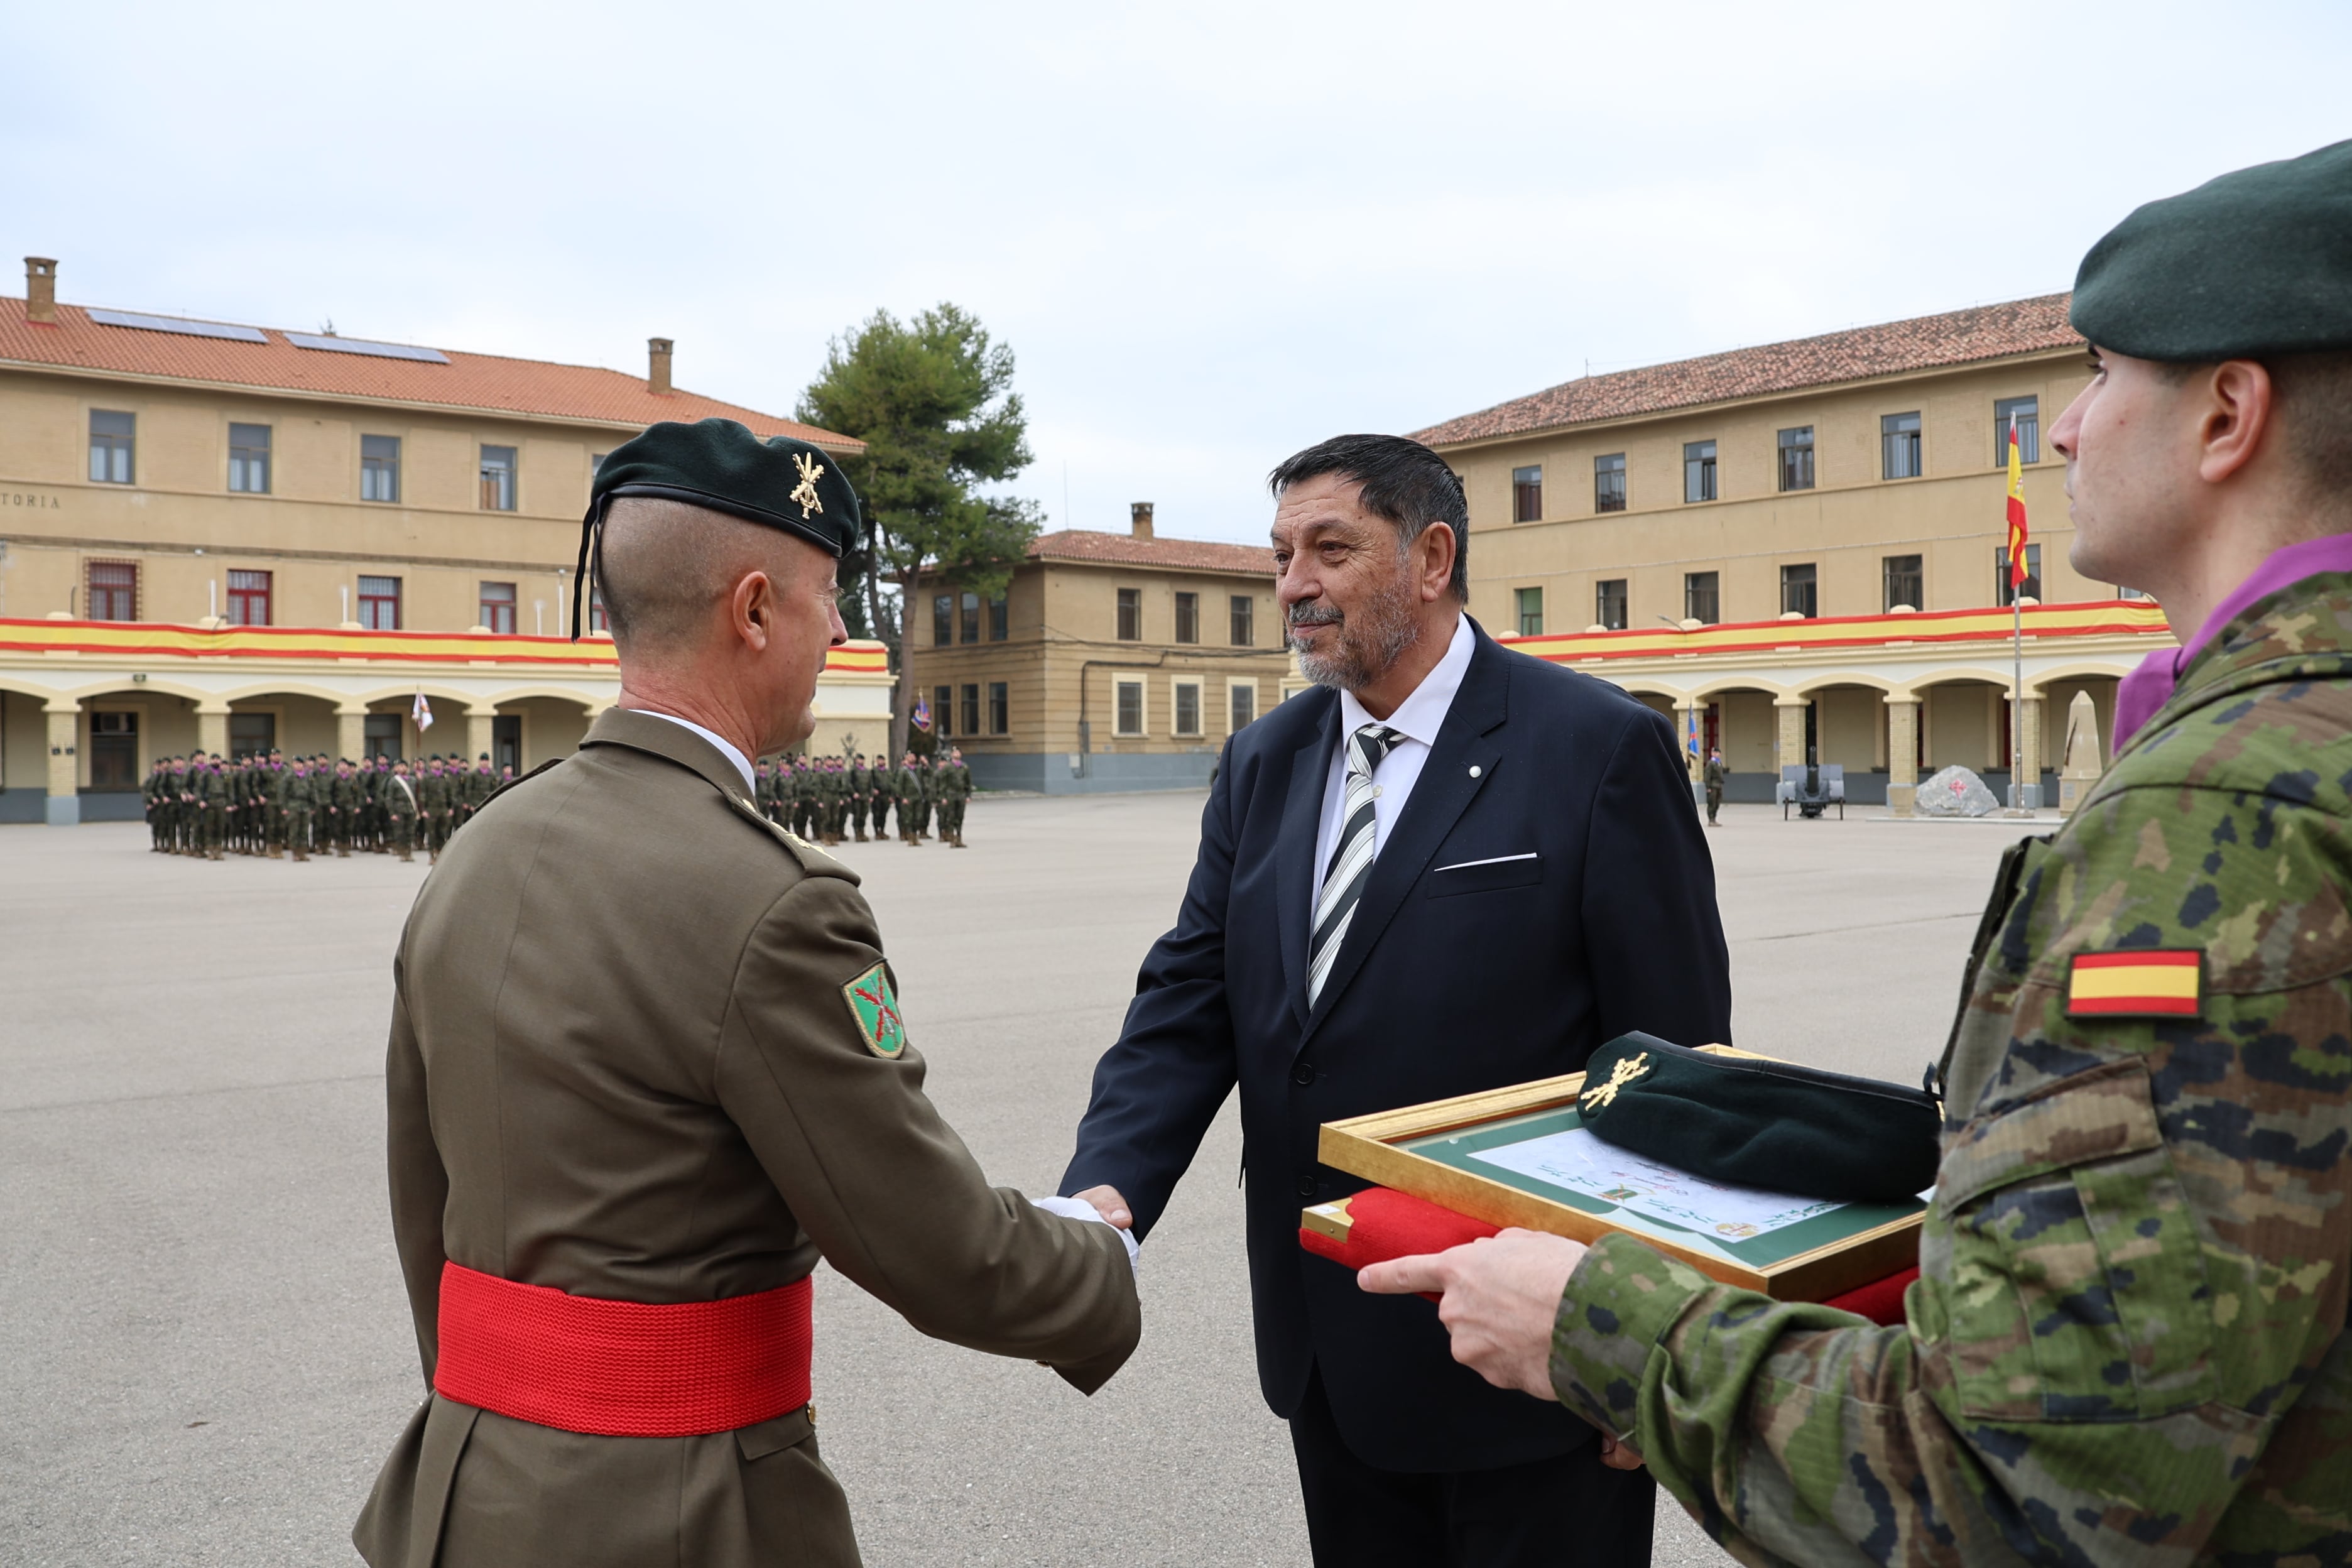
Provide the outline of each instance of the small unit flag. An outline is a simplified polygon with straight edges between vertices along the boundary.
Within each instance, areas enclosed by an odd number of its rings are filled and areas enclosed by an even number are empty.
[[[2066,1010],[2069,1016],[2163,1017],[2196,1017],[2201,1015],[2202,953],[2196,950],[2142,950],[2081,953],[2072,959]]]
[[[2028,575],[2027,556],[2028,535],[2027,514],[2023,498],[2021,452],[2016,415],[2011,416],[2008,442],[2008,476],[2007,504],[2009,580],[2012,592],[2021,585]]]
[[[430,730],[434,721],[428,700],[420,691],[415,695],[412,709],[412,717],[420,734]]]

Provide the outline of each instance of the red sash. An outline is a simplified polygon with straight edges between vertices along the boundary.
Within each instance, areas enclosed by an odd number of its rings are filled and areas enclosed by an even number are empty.
[[[453,1401],[528,1422],[581,1434],[635,1436],[678,1436],[730,1431],[783,1415],[809,1404],[813,1331],[809,1278],[776,1289],[714,1301],[652,1305],[572,1295],[554,1289],[509,1281],[447,1262],[440,1282],[436,1390]]]

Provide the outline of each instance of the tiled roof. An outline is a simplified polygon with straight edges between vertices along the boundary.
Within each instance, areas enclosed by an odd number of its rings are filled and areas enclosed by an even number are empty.
[[[1274,552],[1264,546],[1162,538],[1140,539],[1128,533],[1066,529],[1044,534],[1032,542],[1026,554],[1033,559],[1234,574],[1269,577],[1275,576]]]
[[[31,322],[21,298],[0,297],[0,361],[374,400],[383,400],[636,426],[715,416],[736,419],[759,435],[785,435],[844,453],[864,449],[856,439],[683,391],[656,395],[642,377],[600,368],[446,351],[446,364],[295,347],[280,331],[263,329],[260,343],[100,324],[81,308],[59,302],[55,324]]]
[[[2079,344],[2084,340],[2067,322],[2070,294],[2060,293],[1582,378],[1414,432],[1412,438],[1438,447],[1920,370],[1958,365]]]

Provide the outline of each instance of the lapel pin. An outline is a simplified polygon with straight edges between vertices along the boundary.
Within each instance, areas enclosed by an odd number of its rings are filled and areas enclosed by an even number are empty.
[[[1475,779],[1480,777],[1482,773],[1482,770],[1480,766],[1474,764],[1469,767],[1468,772],[1470,777]]]

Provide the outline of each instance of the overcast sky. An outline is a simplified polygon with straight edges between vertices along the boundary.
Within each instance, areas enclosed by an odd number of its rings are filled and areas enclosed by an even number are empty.
[[[1408,430],[1580,374],[2067,288],[2084,248],[2137,203],[2352,134],[2352,5],[221,5],[177,3],[11,7],[0,131],[0,246],[58,258],[63,299],[489,352],[642,370],[647,335],[674,336],[681,386],[786,414],[833,337],[880,307],[899,314],[953,300],[1015,349],[1037,461],[1011,489],[1044,502],[1053,525],[1125,529],[1129,500],[1156,500],[1163,534],[1262,538],[1265,471],[1292,449],[1340,430]]]

